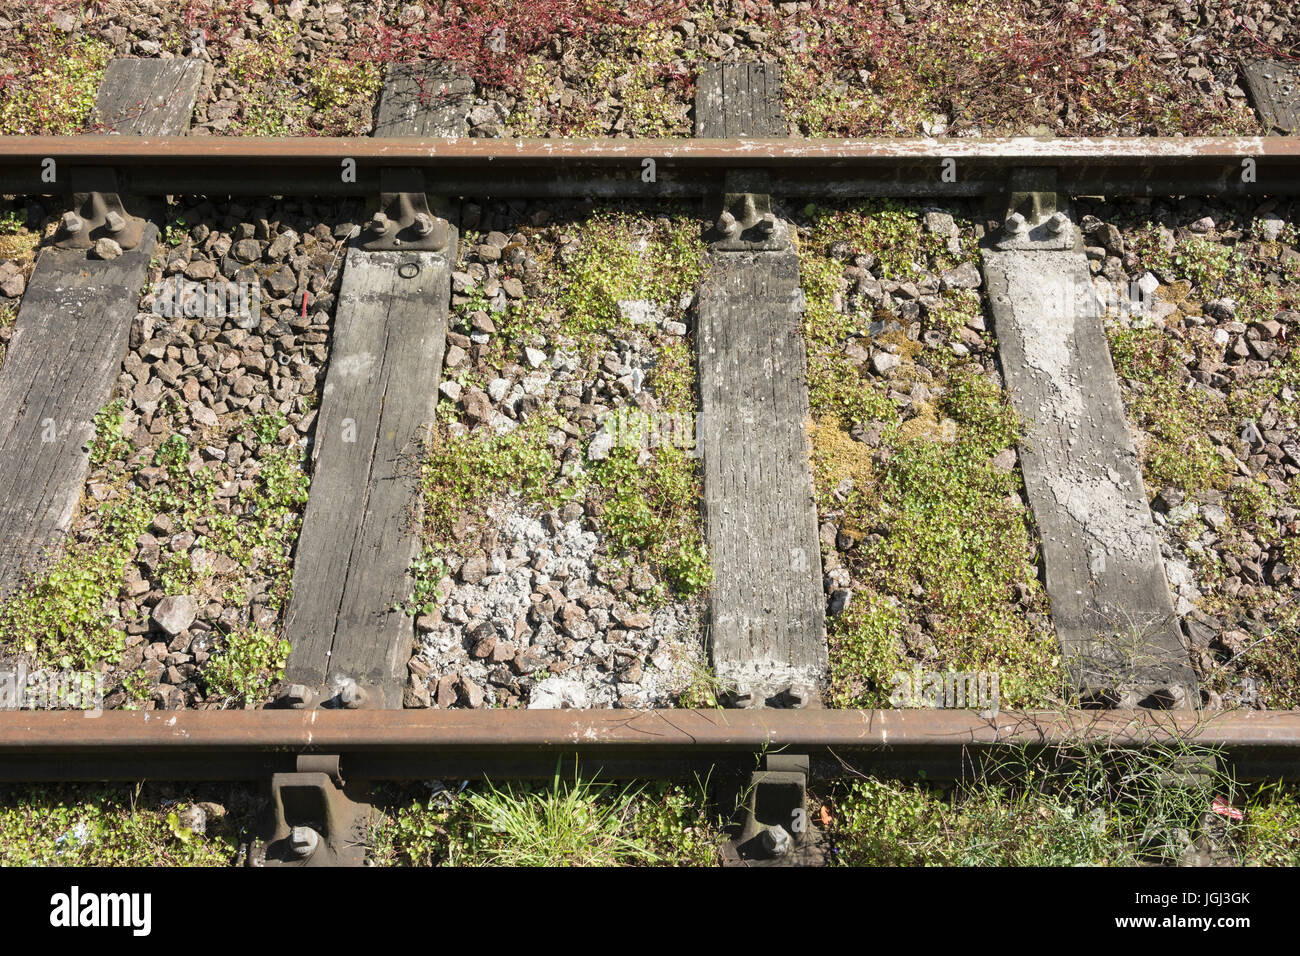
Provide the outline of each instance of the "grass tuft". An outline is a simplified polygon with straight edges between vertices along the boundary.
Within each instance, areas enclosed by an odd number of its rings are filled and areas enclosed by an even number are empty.
[[[722,837],[718,821],[706,810],[704,786],[660,784],[624,786],[581,779],[562,780],[558,771],[549,785],[510,785],[500,787],[487,783],[456,796],[445,790],[420,800],[398,799],[386,808],[386,820],[375,835],[372,856],[377,862],[404,865],[485,865],[527,867],[653,865],[709,865],[715,862]]]

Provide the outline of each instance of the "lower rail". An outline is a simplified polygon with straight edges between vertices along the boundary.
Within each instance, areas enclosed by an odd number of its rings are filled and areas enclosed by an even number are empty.
[[[0,712],[0,781],[174,780],[252,780],[293,766],[299,754],[338,754],[344,775],[360,779],[551,777],[560,763],[609,777],[681,778],[723,767],[752,770],[754,755],[789,750],[814,757],[814,776],[842,776],[865,771],[893,776],[955,779],[970,773],[986,757],[1016,748],[1066,751],[1097,745],[1128,749],[1188,746],[1216,749],[1240,780],[1300,778],[1300,711],[1238,711],[1210,713],[1138,710],[979,713],[953,710],[753,710],[390,711],[294,710],[163,712]]]

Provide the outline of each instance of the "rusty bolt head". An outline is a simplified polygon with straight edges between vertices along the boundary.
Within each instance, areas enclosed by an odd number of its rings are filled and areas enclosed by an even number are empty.
[[[1008,235],[1017,236],[1022,235],[1028,232],[1029,228],[1028,222],[1022,214],[1018,212],[1014,212],[1007,217],[1004,226],[1005,230]]]
[[[61,221],[63,229],[70,235],[76,235],[83,229],[84,223],[80,216],[76,212],[69,211],[64,214]]]
[[[808,707],[812,698],[812,689],[806,685],[796,683],[789,686],[782,692],[782,696],[789,707],[796,709],[804,709]]]
[[[121,233],[126,227],[126,222],[122,215],[115,211],[109,211],[105,218],[105,223],[107,228],[110,233],[115,234]]]
[[[349,709],[356,709],[362,706],[366,699],[366,691],[358,685],[355,680],[345,680],[339,690],[339,699],[343,707]]]
[[[428,214],[420,213],[416,215],[414,222],[414,227],[417,234],[422,237],[430,235],[435,227],[432,219]]]
[[[726,703],[733,707],[740,708],[746,708],[754,705],[755,696],[752,688],[747,685],[738,684],[726,692],[724,696]]]
[[[720,233],[729,237],[735,234],[739,228],[739,224],[733,214],[729,211],[724,211],[717,221],[716,227]]]
[[[292,828],[289,839],[289,845],[291,850],[297,857],[305,859],[311,856],[319,846],[320,836],[313,828],[300,826]]]
[[[284,688],[279,695],[278,699],[282,706],[286,706],[295,709],[303,709],[309,707],[313,696],[311,690],[302,684],[294,683]]]
[[[369,223],[369,230],[380,236],[387,234],[391,226],[391,222],[385,213],[381,211],[375,213],[372,217]]]

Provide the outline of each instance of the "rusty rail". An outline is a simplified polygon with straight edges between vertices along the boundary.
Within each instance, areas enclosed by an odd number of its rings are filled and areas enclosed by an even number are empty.
[[[509,198],[698,198],[716,193],[728,168],[766,172],[771,195],[809,197],[896,196],[956,197],[996,194],[1006,190],[1006,172],[1015,166],[1054,168],[1060,191],[1077,195],[1288,194],[1300,187],[1300,141],[1292,137],[1035,139],[1031,138],[830,140],[606,139],[230,138],[94,136],[0,137],[0,193],[45,194],[63,192],[69,166],[111,166],[123,176],[126,191],[138,194],[372,196],[379,191],[379,171],[384,168],[415,167],[425,170],[430,190],[441,194]],[[344,175],[344,160],[355,161],[355,175]]]
[[[1131,749],[1183,742],[1220,749],[1242,779],[1295,778],[1300,771],[1300,711],[1236,711],[1205,714],[1177,711],[1004,712],[992,717],[965,710],[621,710],[449,710],[373,711],[314,710],[106,712],[94,718],[79,712],[0,711],[0,780],[200,779],[253,779],[290,767],[301,753],[339,753],[345,774],[363,779],[551,776],[558,762],[577,758],[586,770],[611,776],[680,777],[724,766],[752,769],[754,754],[788,749],[820,758],[822,774],[848,774],[850,766],[901,776],[958,777],[984,757],[1013,748],[1071,749],[1085,740]]]

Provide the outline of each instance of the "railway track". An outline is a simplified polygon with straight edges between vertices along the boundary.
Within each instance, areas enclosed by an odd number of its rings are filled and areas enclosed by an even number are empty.
[[[377,211],[345,256],[314,446],[312,482],[293,570],[288,681],[267,710],[108,712],[92,720],[70,712],[0,711],[0,777],[6,780],[273,778],[280,815],[268,844],[282,848],[293,812],[285,794],[303,787],[344,808],[342,781],[440,776],[550,776],[560,758],[608,776],[677,776],[723,765],[753,773],[758,788],[866,767],[901,775],[959,776],[983,755],[1003,748],[1158,747],[1174,739],[1217,750],[1244,779],[1294,778],[1300,753],[1300,711],[1202,712],[1184,635],[1178,626],[1116,380],[1097,309],[1070,299],[1090,276],[1070,199],[1081,196],[1294,196],[1300,183],[1300,141],[1287,137],[1197,139],[788,141],[764,126],[760,82],[754,76],[701,87],[694,141],[428,139],[428,117],[389,117],[382,138],[280,140],[187,138],[177,115],[115,135],[7,138],[0,143],[0,194],[69,194],[81,215],[66,219],[29,284],[0,383],[13,417],[2,437],[7,585],[66,531],[86,477],[89,458],[78,442],[41,442],[46,421],[68,421],[83,440],[118,379],[136,297],[158,234],[146,205],[170,195],[359,197]],[[416,624],[402,608],[419,542],[403,520],[413,489],[399,465],[410,436],[433,421],[450,341],[448,315],[459,234],[454,206],[462,199],[702,200],[708,248],[696,314],[705,523],[716,579],[709,600],[713,657],[730,709],[402,710]],[[822,709],[827,648],[819,522],[808,463],[806,357],[800,333],[799,255],[779,203],[792,199],[848,200],[869,197],[985,200],[1002,227],[983,241],[981,273],[999,335],[1000,362],[1016,408],[1031,424],[1021,454],[1028,502],[1042,536],[1046,586],[1074,698],[1065,712]],[[1106,622],[1119,615],[1144,622],[1138,648],[1108,646]],[[337,822],[319,862],[356,862],[341,850],[347,825]],[[109,261],[87,256],[85,236],[123,240]],[[184,77],[154,76],[129,82],[183,84]],[[456,704],[469,692],[456,684],[444,705]]]

